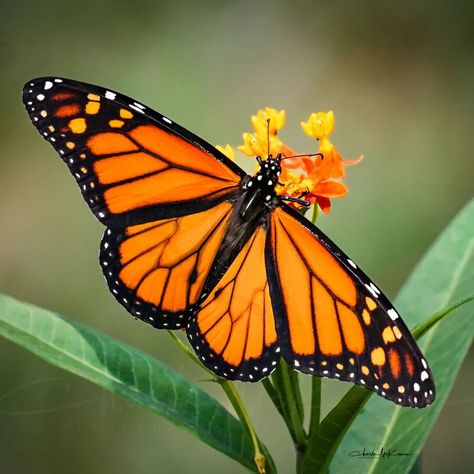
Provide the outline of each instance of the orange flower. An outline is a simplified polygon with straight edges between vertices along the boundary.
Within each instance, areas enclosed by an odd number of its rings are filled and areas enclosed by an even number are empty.
[[[251,157],[259,156],[265,159],[268,154],[275,156],[281,153],[284,157],[281,163],[282,171],[276,190],[278,194],[305,200],[312,205],[316,203],[323,212],[329,213],[331,205],[331,199],[345,196],[348,192],[348,187],[339,180],[345,177],[344,166],[357,164],[362,160],[362,156],[355,160],[344,160],[336,148],[329,139],[329,135],[333,132],[335,121],[333,111],[312,113],[307,122],[300,122],[305,133],[319,142],[318,154],[298,155],[292,149],[285,145],[277,135],[279,130],[285,125],[285,111],[279,111],[268,107],[264,110],[259,110],[257,114],[252,116],[251,120],[255,133],[243,133],[244,144],[238,147],[241,152]],[[291,206],[299,209],[306,208],[299,203],[289,202]]]

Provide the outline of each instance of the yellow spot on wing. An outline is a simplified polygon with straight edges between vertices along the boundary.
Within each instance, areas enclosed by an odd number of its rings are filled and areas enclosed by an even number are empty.
[[[362,365],[361,370],[364,375],[368,375],[369,374],[369,370],[367,366],[363,366]]]
[[[382,335],[383,341],[387,344],[393,342],[395,342],[395,335],[390,326],[388,326],[383,330]]]
[[[398,392],[402,394],[405,393],[405,387],[403,386],[399,386],[398,388]]]
[[[54,126],[51,125],[47,128],[51,131],[49,132],[54,132],[55,130]]]
[[[88,94],[87,98],[92,101],[100,101],[100,96],[90,93],[91,94]]]
[[[341,370],[345,367],[341,364],[340,363],[336,364],[336,369],[337,367],[340,371]]]
[[[100,103],[98,102],[88,102],[86,105],[85,110],[87,114],[92,115],[96,114],[99,112],[100,108]]]
[[[349,357],[349,361],[352,366],[353,364],[354,366],[355,362],[354,358],[351,357],[350,359]]]
[[[387,383],[384,383],[383,386],[384,389],[388,390],[390,387],[391,386]]]
[[[402,337],[402,335],[398,327],[394,326],[392,329],[397,339],[401,339]]]
[[[133,117],[133,114],[129,111],[125,109],[120,109],[120,117],[124,119],[129,119]]]
[[[72,150],[75,146],[75,143],[70,141],[68,141],[67,143],[66,141],[66,146],[67,148]]]
[[[362,312],[363,321],[367,326],[370,325],[371,321],[371,319],[369,311],[366,310],[368,309],[364,309]]]
[[[373,349],[371,353],[371,360],[374,365],[381,366],[385,364],[386,360],[386,356],[384,350],[380,347],[376,347],[378,348]]]
[[[75,134],[81,134],[85,132],[87,128],[86,120],[83,118],[75,118],[70,121],[68,125],[69,129]]]
[[[117,120],[113,119],[115,120],[110,120],[109,123],[110,127],[115,128],[119,128],[123,126],[124,124],[125,123],[121,120]]]
[[[368,307],[370,311],[374,310],[377,306],[376,302],[371,298],[370,297],[366,297],[365,299],[367,307]]]

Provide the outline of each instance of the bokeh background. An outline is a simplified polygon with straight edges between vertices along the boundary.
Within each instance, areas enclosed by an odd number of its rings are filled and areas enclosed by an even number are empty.
[[[298,124],[313,111],[334,109],[337,127],[333,140],[347,159],[365,154],[363,163],[348,170],[349,197],[335,202],[331,215],[318,223],[392,298],[424,252],[461,207],[472,197],[474,172],[472,136],[474,65],[473,29],[474,3],[458,1],[338,2],[321,1],[93,1],[3,1],[0,40],[1,63],[0,112],[0,291],[61,313],[148,352],[197,382],[204,375],[183,356],[167,335],[129,317],[108,292],[96,258],[102,230],[82,200],[65,166],[31,125],[19,98],[24,82],[39,75],[59,75],[102,85],[131,95],[215,144],[241,144],[241,133],[250,129],[249,116],[264,105],[287,109],[288,123],[281,137],[299,151],[314,151],[314,143],[303,134]],[[0,472],[45,473],[113,472],[118,473],[243,472],[241,466],[206,447],[168,422],[49,365],[11,343],[0,338]],[[472,472],[473,405],[472,354],[465,362],[448,402],[430,436],[422,459],[426,473]],[[293,472],[293,456],[289,438],[259,385],[239,385],[259,432],[272,450],[282,473]],[[325,381],[325,411],[334,404],[349,384]],[[200,384],[228,405],[212,383]]]

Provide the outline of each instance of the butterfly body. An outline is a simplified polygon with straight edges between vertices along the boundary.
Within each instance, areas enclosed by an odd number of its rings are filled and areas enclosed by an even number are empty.
[[[211,271],[211,280],[207,283],[207,288],[212,288],[223,273],[258,227],[262,227],[267,232],[269,217],[273,209],[281,203],[281,198],[277,195],[275,190],[281,170],[280,161],[281,157],[274,158],[270,156],[265,160],[257,158],[259,169],[255,175],[247,175],[242,179],[239,189],[231,199],[234,207],[226,236],[223,241],[215,263],[215,270]]]
[[[190,343],[204,364],[221,377],[253,382],[269,375],[282,357],[299,372],[355,382],[400,405],[423,408],[434,400],[434,384],[429,367],[407,328],[390,302],[352,260],[315,226],[284,202],[289,199],[276,193],[283,157],[257,158],[259,170],[251,177],[214,147],[164,116],[121,94],[92,85],[64,79],[47,77],[31,80],[24,88],[23,101],[33,123],[40,133],[55,149],[69,168],[94,215],[107,227],[100,246],[99,260],[110,291],[131,314],[157,328],[185,329]]]

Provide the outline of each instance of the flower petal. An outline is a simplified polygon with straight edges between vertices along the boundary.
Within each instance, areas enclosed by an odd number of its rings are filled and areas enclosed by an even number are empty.
[[[216,145],[216,148],[226,156],[230,159],[235,162],[236,160],[235,156],[235,152],[231,145],[227,144],[223,147],[219,145]]]
[[[348,193],[348,189],[346,185],[338,181],[331,180],[319,181],[311,193],[317,196],[323,196],[328,198],[332,198],[343,197]]]

